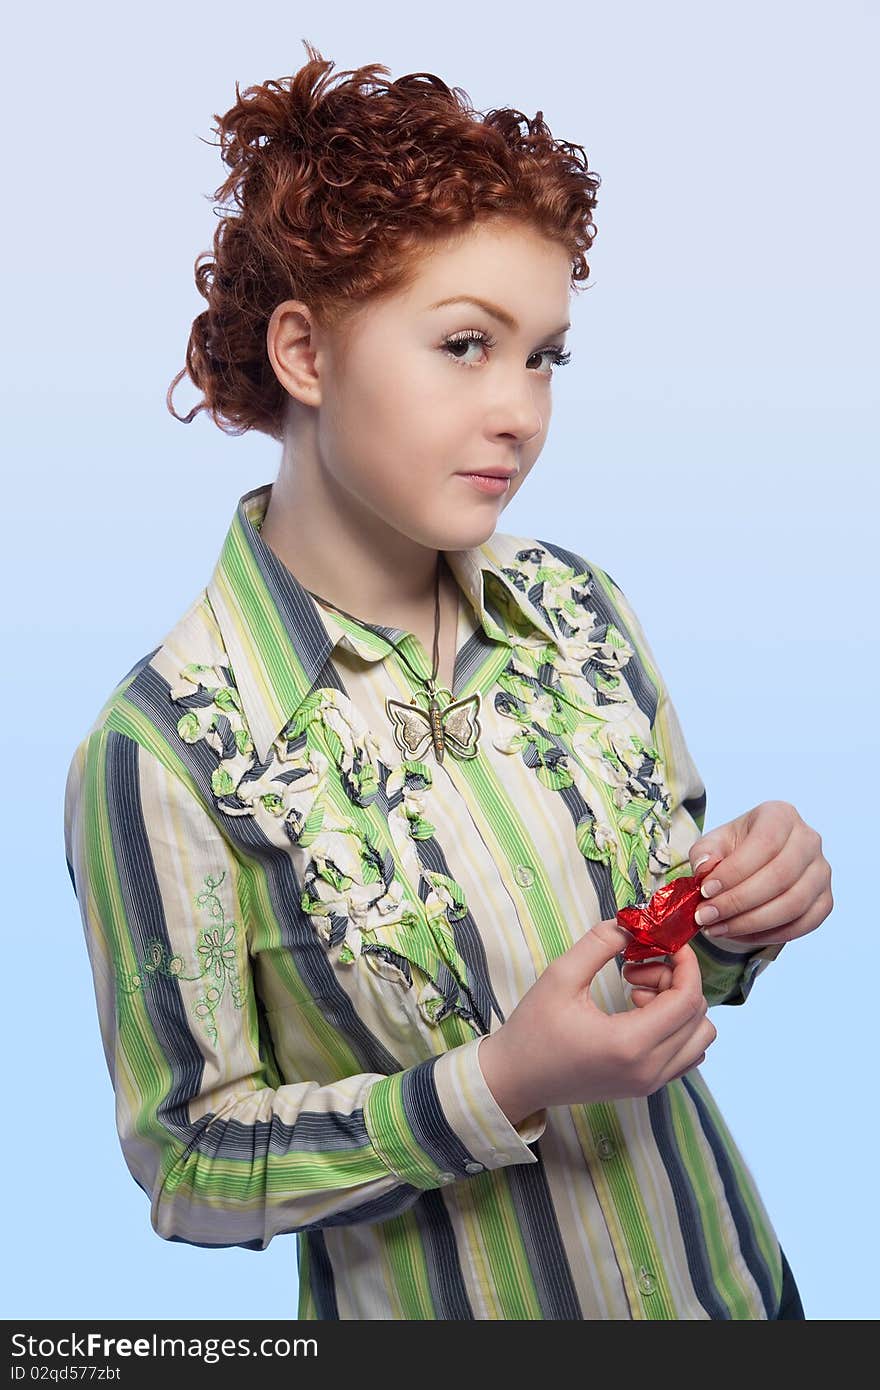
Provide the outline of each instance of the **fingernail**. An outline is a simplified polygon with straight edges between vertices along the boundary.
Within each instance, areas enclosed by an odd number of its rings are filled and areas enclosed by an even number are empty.
[[[701,886],[701,894],[705,897],[710,897],[717,893],[722,889],[722,884],[718,879],[713,879],[705,882]]]
[[[695,920],[701,927],[716,920],[720,915],[718,908],[713,905],[706,905],[699,908],[695,913]]]
[[[727,923],[722,923],[717,926],[709,928],[705,934],[711,938],[720,937],[729,934],[729,929]]]
[[[712,854],[705,854],[698,860],[694,866],[694,872],[704,863],[712,858]]]

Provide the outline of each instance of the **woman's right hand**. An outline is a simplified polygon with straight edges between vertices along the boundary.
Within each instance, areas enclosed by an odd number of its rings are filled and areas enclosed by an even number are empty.
[[[513,1124],[543,1107],[647,1096],[702,1062],[718,1032],[708,1018],[698,959],[689,944],[669,956],[664,966],[652,968],[661,984],[655,994],[645,990],[628,1011],[606,1014],[591,998],[590,985],[597,972],[632,940],[631,935],[611,918],[594,925],[564,953],[549,964],[498,1030],[484,1037],[479,1047],[479,1063],[489,1088]]]

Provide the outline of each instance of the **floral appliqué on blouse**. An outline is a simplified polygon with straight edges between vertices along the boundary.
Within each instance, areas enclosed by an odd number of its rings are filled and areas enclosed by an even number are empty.
[[[310,692],[260,765],[229,665],[188,664],[180,673],[181,681],[169,694],[185,711],[176,725],[181,738],[190,744],[202,738],[219,756],[211,778],[216,807],[226,815],[253,815],[274,843],[279,835],[310,852],[303,878],[300,904],[338,965],[345,968],[363,958],[371,971],[408,989],[414,985],[413,966],[420,972],[418,1006],[423,1018],[433,1026],[453,1010],[479,1030],[468,992],[468,968],[456,948],[450,923],[468,911],[463,891],[455,879],[421,867],[412,841],[432,836],[433,828],[424,816],[424,797],[432,782],[428,764],[408,760],[389,771],[385,791],[392,804],[388,828],[409,880],[427,891],[414,902],[392,854],[379,845],[365,817],[335,811],[329,778],[336,776],[354,808],[370,806],[380,786],[379,744],[346,695],[332,687]],[[327,753],[318,746],[317,729]]]
[[[647,737],[647,721],[638,709],[622,674],[635,651],[615,624],[600,622],[590,603],[593,575],[549,561],[544,548],[532,547],[515,554],[516,565],[504,569],[505,577],[520,590],[559,636],[561,651],[541,633],[516,631],[517,605],[497,586],[514,653],[498,680],[495,709],[512,724],[510,735],[494,740],[497,748],[508,755],[519,753],[543,785],[558,792],[575,784],[589,810],[576,827],[577,845],[584,856],[608,864],[618,906],[628,905],[644,894],[649,896],[670,867],[671,796],[663,780],[660,752]]]

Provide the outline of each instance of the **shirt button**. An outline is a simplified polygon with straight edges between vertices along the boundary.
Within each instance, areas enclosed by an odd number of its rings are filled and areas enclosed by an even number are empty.
[[[534,881],[534,874],[531,868],[527,865],[516,865],[514,873],[515,880],[520,886],[528,887],[532,885]]]
[[[616,1147],[613,1141],[606,1136],[601,1136],[597,1143],[597,1149],[600,1156],[603,1160],[611,1157],[616,1154]]]
[[[445,1184],[455,1180],[455,1173],[444,1171],[438,1173],[437,1178],[438,1182]]]
[[[644,1265],[640,1269],[637,1281],[640,1289],[644,1294],[648,1295],[656,1291],[656,1282]]]
[[[466,1171],[469,1173],[475,1173],[483,1171],[484,1165],[477,1162],[468,1162],[465,1166]]]

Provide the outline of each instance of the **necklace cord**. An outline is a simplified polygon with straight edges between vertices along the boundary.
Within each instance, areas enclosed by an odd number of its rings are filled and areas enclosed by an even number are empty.
[[[441,552],[438,551],[435,579],[435,616],[433,650],[433,665],[431,677],[427,680],[416,672],[398,644],[391,644],[404,661],[411,672],[422,684],[428,684],[433,690],[439,669],[440,592]],[[329,600],[311,590],[305,589],[310,595],[342,615],[363,626],[373,626],[336,605]]]
[[[435,581],[435,615],[432,674],[427,680],[416,671],[397,643],[391,644],[413,675],[427,690],[427,708],[417,705],[414,695],[409,707],[389,698],[384,704],[393,728],[395,744],[407,758],[421,758],[425,739],[430,737],[438,764],[443,764],[447,741],[457,759],[477,757],[481,727],[477,719],[482,699],[478,690],[464,700],[456,701],[453,692],[449,690],[450,702],[443,706],[435,684],[439,669],[440,579],[442,552],[438,551]],[[315,599],[362,626],[373,626],[312,591],[305,590]]]

